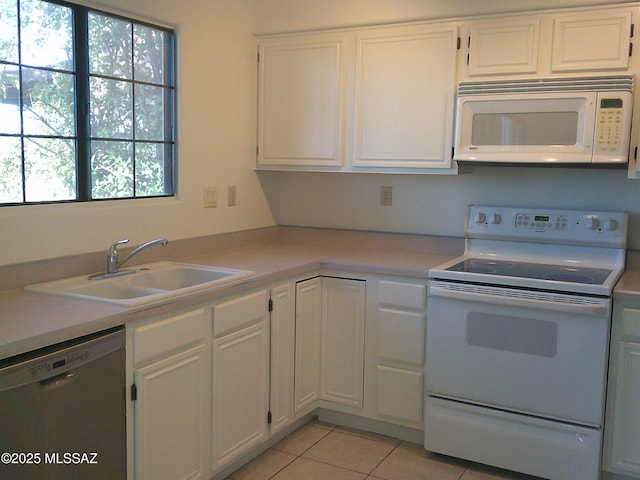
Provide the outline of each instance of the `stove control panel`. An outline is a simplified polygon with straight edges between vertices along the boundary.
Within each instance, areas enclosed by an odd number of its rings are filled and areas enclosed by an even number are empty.
[[[517,213],[515,226],[518,228],[555,230],[567,230],[568,216],[566,215],[538,214],[540,213]]]
[[[622,248],[626,246],[627,224],[627,214],[623,212],[586,211],[530,208],[478,206],[473,204],[469,209],[465,237],[473,238],[497,239],[601,246]]]

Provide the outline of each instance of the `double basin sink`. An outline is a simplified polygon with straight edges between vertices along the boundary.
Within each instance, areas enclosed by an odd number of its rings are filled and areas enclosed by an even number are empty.
[[[237,284],[245,281],[256,274],[251,271],[172,262],[157,262],[135,267],[135,273],[115,277],[92,280],[85,276],[76,277],[31,285],[24,288],[27,290],[41,293],[94,300],[125,306],[137,306],[155,302],[202,290]]]

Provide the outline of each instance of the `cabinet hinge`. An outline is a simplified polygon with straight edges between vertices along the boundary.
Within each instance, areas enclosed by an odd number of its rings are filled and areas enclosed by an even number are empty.
[[[451,152],[451,157],[453,160],[455,153],[455,147],[452,147]]]
[[[470,54],[467,54],[467,57],[466,62],[468,66],[470,63]]]
[[[630,43],[629,46],[629,57],[631,57],[632,56],[633,44],[634,43]]]
[[[271,312],[273,311],[273,300],[271,299],[269,299],[268,306],[268,311]]]
[[[257,51],[257,62],[260,63],[260,51],[258,46]]]
[[[634,160],[637,160],[638,149],[637,145],[634,150]]]
[[[461,37],[458,37],[457,40],[457,50],[460,50],[461,48]]]
[[[630,33],[630,38],[633,38],[634,36],[635,25],[633,24],[631,24]]]
[[[256,156],[260,155],[259,154],[259,147],[257,144],[256,149]]]
[[[270,425],[272,422],[272,413],[269,411],[267,415],[267,423]]]
[[[137,399],[137,388],[136,384],[132,384],[130,393],[131,395],[131,399],[132,401],[136,401]]]

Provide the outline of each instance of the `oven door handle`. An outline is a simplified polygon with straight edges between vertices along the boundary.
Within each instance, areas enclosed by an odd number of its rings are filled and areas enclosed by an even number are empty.
[[[531,308],[593,316],[609,316],[611,307],[611,302],[609,298],[594,297],[527,290],[523,290],[482,285],[466,284],[432,280],[429,283],[429,296],[476,302],[497,305],[514,306],[522,308]]]

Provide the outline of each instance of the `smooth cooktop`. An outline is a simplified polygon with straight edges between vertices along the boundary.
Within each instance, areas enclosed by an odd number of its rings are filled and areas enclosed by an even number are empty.
[[[606,269],[550,264],[546,264],[473,258],[468,258],[446,269],[447,271],[472,273],[477,274],[514,277],[595,285],[602,285],[613,270]]]

